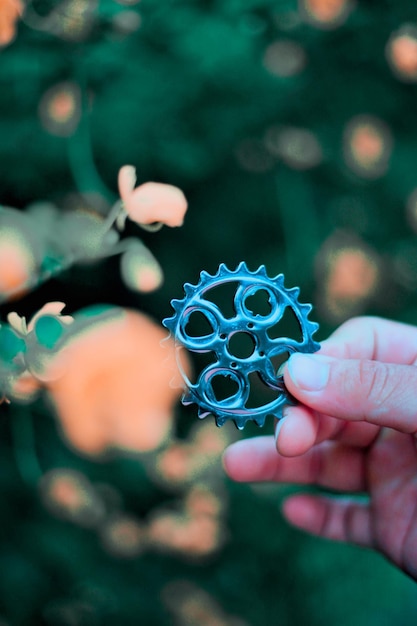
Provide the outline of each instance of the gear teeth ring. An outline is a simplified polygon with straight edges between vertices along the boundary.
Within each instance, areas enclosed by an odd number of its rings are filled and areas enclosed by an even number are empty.
[[[163,324],[174,338],[178,349],[183,348],[196,353],[213,353],[213,361],[199,373],[196,382],[192,383],[180,366],[182,377],[187,389],[182,398],[183,405],[195,403],[198,407],[198,417],[203,418],[210,414],[214,415],[217,426],[221,426],[227,421],[232,420],[239,429],[243,429],[247,421],[253,421],[259,426],[263,426],[268,415],[281,419],[283,406],[295,402],[284,386],[283,379],[274,368],[273,357],[298,352],[313,353],[321,346],[312,338],[319,325],[307,318],[313,306],[298,302],[299,288],[285,288],[283,273],[269,279],[264,264],[252,273],[242,261],[235,270],[229,270],[223,262],[214,276],[203,270],[197,285],[186,283],[184,287],[185,297],[181,300],[175,299],[170,302],[175,314],[163,320]],[[209,291],[226,283],[236,284],[233,300],[234,316],[226,317],[212,299],[206,297]],[[267,332],[281,321],[287,308],[292,310],[301,332],[301,340],[284,337],[271,337]],[[251,375],[255,373],[266,388],[273,391],[274,398],[263,405],[254,407],[247,406],[251,388]],[[253,349],[250,355],[236,356],[230,346],[230,339],[239,332],[251,337]],[[210,329],[209,333],[196,336],[188,331],[189,319],[196,313],[204,316]],[[260,291],[266,293],[270,311],[266,314],[255,313],[246,301]],[[218,399],[213,383],[216,378],[232,380],[233,392]]]

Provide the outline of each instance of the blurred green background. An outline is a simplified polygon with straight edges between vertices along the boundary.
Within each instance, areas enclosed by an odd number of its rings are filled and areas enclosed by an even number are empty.
[[[7,30],[13,0],[0,0],[0,203],[23,210],[36,201],[52,202],[61,209],[82,208],[104,214],[117,199],[117,172],[124,163],[136,166],[139,183],[152,180],[180,186],[190,203],[183,228],[148,233],[128,224],[127,235],[141,237],[158,260],[166,276],[163,286],[152,294],[140,294],[126,288],[120,278],[118,258],[70,268],[19,300],[2,304],[2,321],[10,310],[29,317],[48,300],[64,300],[70,313],[92,304],[105,302],[144,311],[159,321],[171,314],[170,299],[182,297],[184,282],[196,283],[201,269],[214,273],[222,261],[232,268],[244,259],[252,270],[264,263],[270,276],[284,272],[287,286],[301,286],[301,301],[314,303],[312,318],[320,323],[319,341],[351,315],[371,313],[413,323],[417,318],[417,8],[415,0],[299,0],[34,0],[25,5],[14,34]],[[183,454],[201,454],[200,466],[180,481],[171,480],[158,469],[164,451],[92,461],[72,451],[61,437],[46,403],[41,399],[29,406],[2,404],[0,424],[0,626],[178,625],[182,626],[351,625],[378,626],[416,623],[417,595],[415,584],[376,554],[306,536],[287,526],[280,516],[280,501],[291,487],[234,485],[223,476],[219,454],[206,463],[204,446],[196,447],[196,407],[176,407],[175,439]],[[217,543],[209,548],[170,548],[168,540],[141,543],[140,534],[161,511],[178,514],[181,524],[194,486],[215,496]],[[82,501],[78,509],[56,504],[44,484],[59,471],[69,478]],[[118,539],[107,522],[117,518],[133,523]],[[238,437],[232,424],[224,426],[224,441]],[[243,436],[254,436],[260,431],[249,426]],[[217,429],[212,421],[202,437]]]

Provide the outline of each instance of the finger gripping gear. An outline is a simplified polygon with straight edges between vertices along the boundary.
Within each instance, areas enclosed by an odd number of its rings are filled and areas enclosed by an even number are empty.
[[[212,362],[198,374],[196,382],[192,383],[181,369],[187,389],[182,400],[183,404],[197,403],[199,417],[206,417],[209,413],[214,415],[217,426],[222,426],[228,419],[233,421],[241,430],[249,419],[262,427],[268,414],[280,418],[283,406],[292,400],[284,385],[283,378],[275,371],[274,362],[278,357],[296,352],[315,352],[320,346],[312,337],[319,325],[308,320],[308,315],[312,308],[310,304],[298,303],[299,288],[287,289],[284,285],[284,276],[281,274],[272,279],[268,277],[264,266],[251,273],[243,261],[233,272],[222,263],[214,277],[203,271],[197,286],[186,283],[184,287],[185,297],[181,300],[172,300],[171,304],[175,312],[172,317],[164,319],[163,323],[170,331],[178,347],[184,347],[194,353],[212,353]],[[275,337],[269,332],[283,317],[287,307],[291,308],[300,328],[301,336],[298,340],[287,337]],[[232,316],[227,317],[210,297],[212,290],[226,283],[232,283],[234,288]],[[253,374],[257,374],[256,379],[273,392],[274,398],[259,406],[248,406]],[[249,353],[237,356],[232,348],[233,337],[239,333],[248,334],[254,347]],[[204,317],[208,331],[197,336],[190,332],[190,320],[195,313]],[[268,313],[254,312],[251,307],[251,298],[262,291],[268,302]],[[225,397],[218,397],[215,386],[219,378],[232,380],[234,390]]]

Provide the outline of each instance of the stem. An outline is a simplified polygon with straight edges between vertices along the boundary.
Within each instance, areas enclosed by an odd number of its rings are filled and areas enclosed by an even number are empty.
[[[276,178],[276,189],[278,209],[280,210],[282,227],[285,244],[285,255],[288,274],[292,281],[308,283],[315,256],[320,244],[320,230],[307,174],[286,169],[279,169]]]
[[[11,423],[12,436],[14,447],[14,452],[17,468],[22,479],[27,485],[32,486],[37,483],[43,474],[36,451],[35,440],[32,415],[28,407],[15,408]]]

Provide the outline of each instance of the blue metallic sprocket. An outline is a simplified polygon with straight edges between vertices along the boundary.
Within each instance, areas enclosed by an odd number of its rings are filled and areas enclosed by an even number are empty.
[[[185,372],[180,370],[187,389],[181,401],[186,405],[194,403],[198,406],[199,417],[214,416],[218,427],[230,419],[242,430],[249,419],[259,426],[263,426],[268,415],[280,418],[285,404],[292,403],[292,399],[285,387],[282,376],[275,370],[274,361],[282,355],[289,355],[295,352],[313,353],[320,348],[319,344],[312,338],[319,325],[307,318],[313,306],[298,302],[299,288],[287,289],[284,285],[284,276],[280,274],[274,278],[269,278],[263,265],[252,273],[243,261],[233,272],[222,263],[214,276],[202,271],[197,286],[186,283],[184,287],[185,298],[172,300],[171,304],[175,312],[173,316],[163,320],[163,324],[171,333],[177,345],[195,353],[212,353],[212,362],[199,373],[196,382],[191,382]],[[233,300],[233,314],[227,318],[210,297],[210,291],[226,283],[236,284]],[[297,340],[287,337],[277,337],[269,332],[282,320],[287,307],[291,308],[300,328],[302,338]],[[253,373],[272,392],[275,398],[258,407],[247,406],[250,395]],[[254,348],[249,355],[237,356],[231,346],[231,340],[237,333],[243,333],[251,338]],[[204,316],[208,330],[206,334],[195,336],[190,333],[190,319],[195,313]],[[251,309],[249,299],[260,291],[266,295],[269,309],[265,315]],[[233,381],[233,392],[226,397],[217,397],[215,381],[219,377]]]

